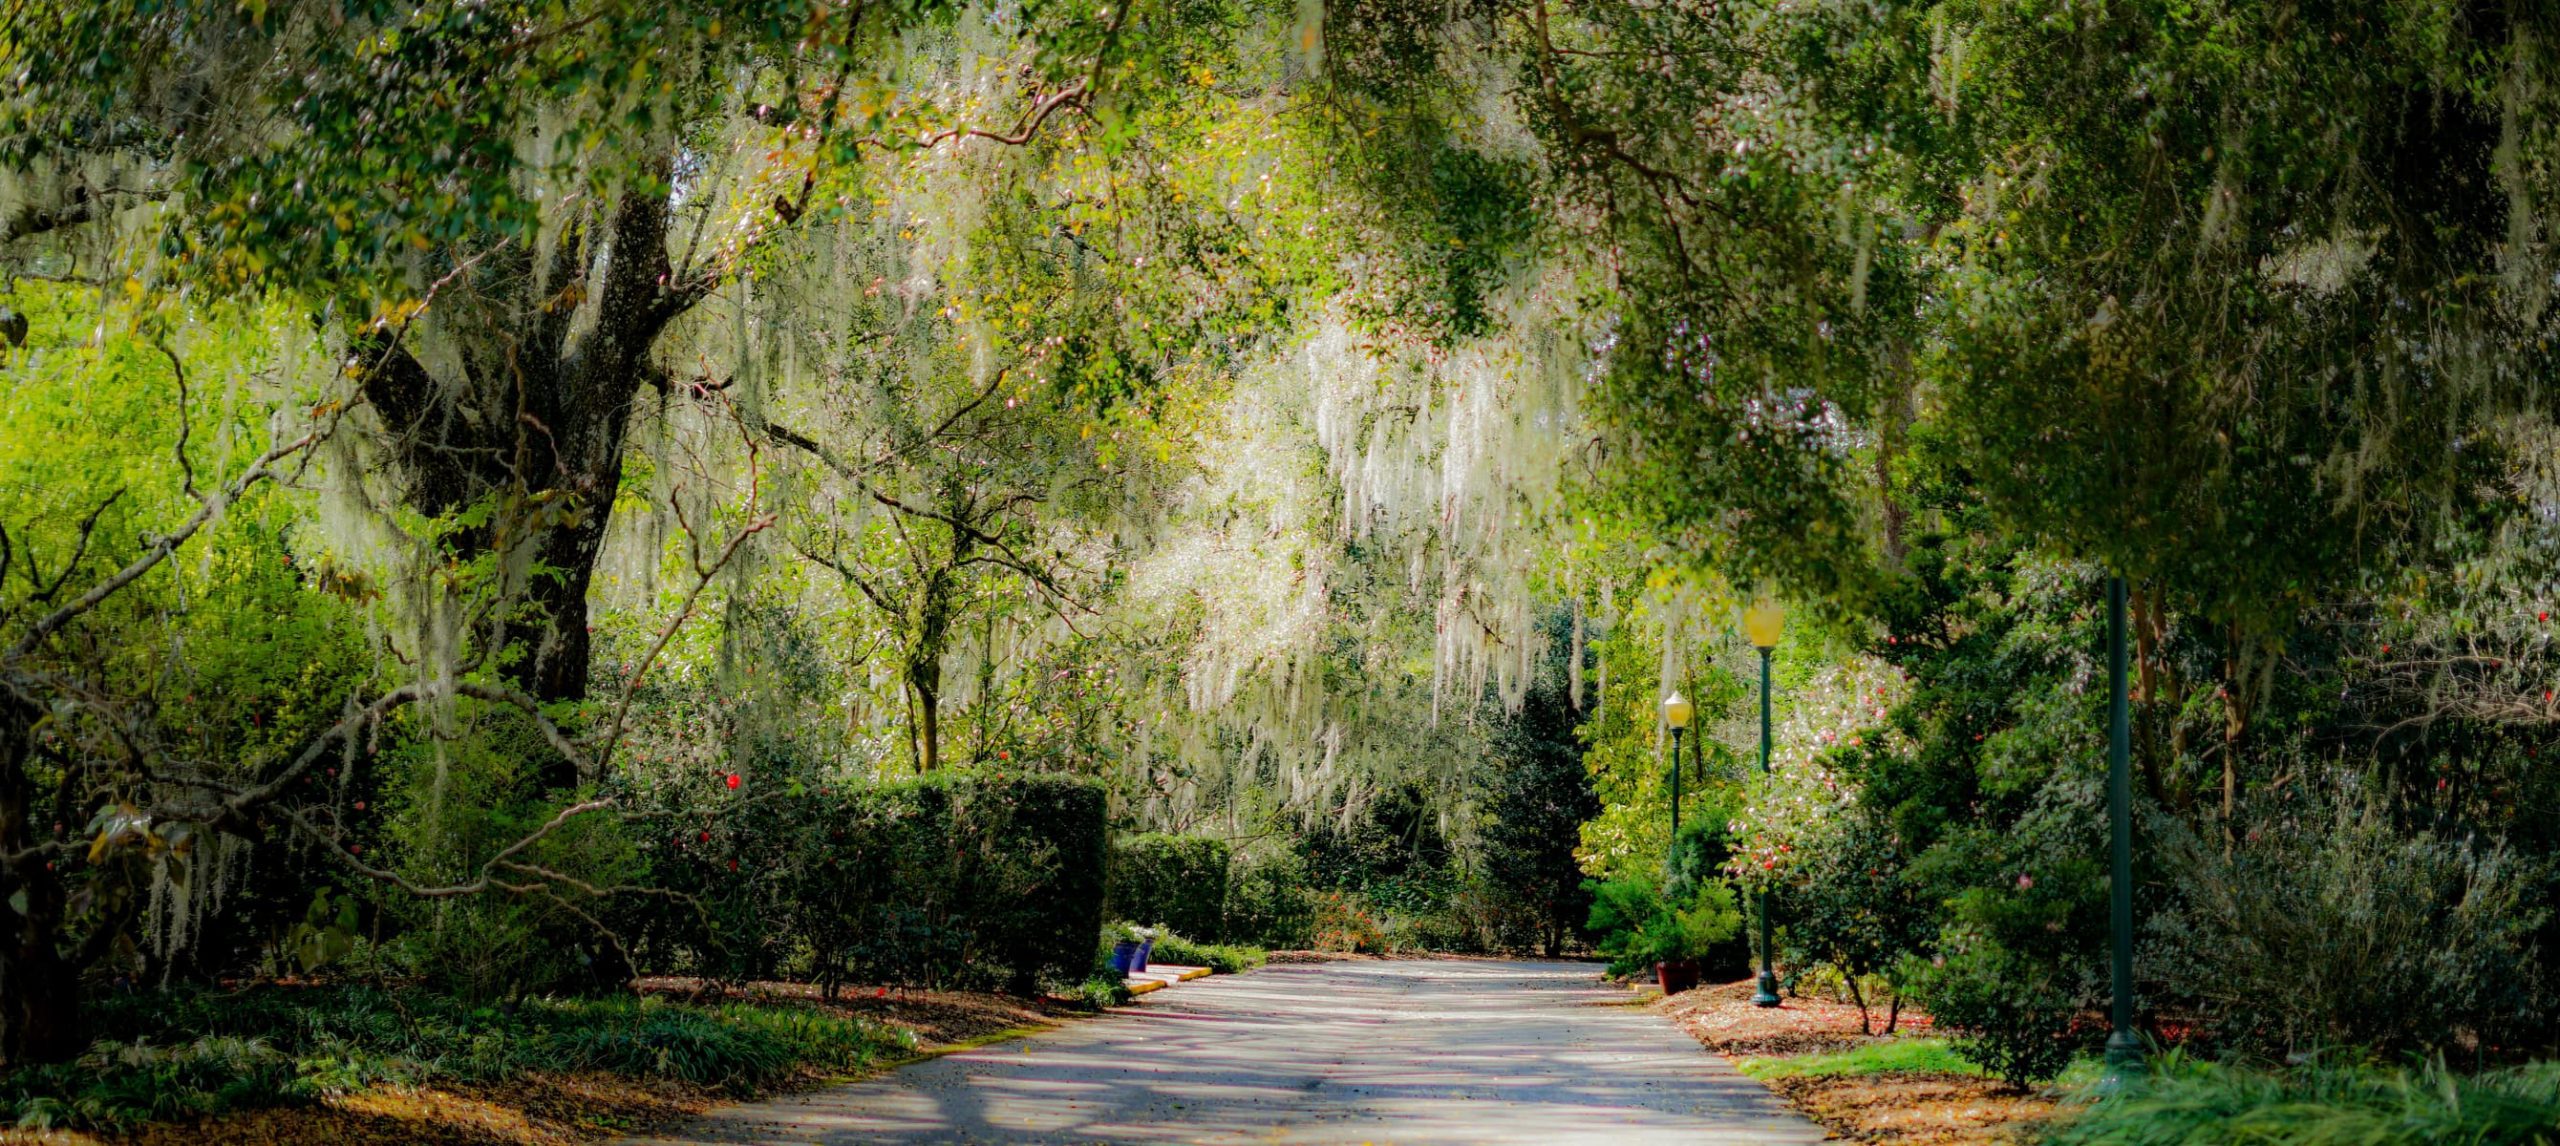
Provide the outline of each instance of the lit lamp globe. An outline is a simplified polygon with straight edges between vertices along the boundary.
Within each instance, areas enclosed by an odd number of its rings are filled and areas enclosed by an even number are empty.
[[[1781,641],[1784,624],[1784,610],[1776,601],[1763,597],[1744,609],[1742,621],[1746,636],[1753,646],[1764,651],[1772,649]]]
[[[1684,730],[1689,727],[1694,715],[1693,703],[1675,690],[1662,702],[1662,711],[1667,724],[1674,731]]]

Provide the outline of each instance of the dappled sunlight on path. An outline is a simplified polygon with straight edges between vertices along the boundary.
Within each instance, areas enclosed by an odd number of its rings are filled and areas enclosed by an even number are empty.
[[[1823,1135],[1766,1091],[1598,978],[1589,965],[1479,961],[1395,961],[1274,966],[1243,976],[1218,976],[1150,996],[1142,1004],[1034,1037],[941,1058],[868,1081],[795,1098],[728,1109],[650,1143],[1394,1143],[1811,1143]]]

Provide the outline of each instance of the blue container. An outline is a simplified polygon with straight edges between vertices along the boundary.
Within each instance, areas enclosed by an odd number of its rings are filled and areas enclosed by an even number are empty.
[[[1147,969],[1150,960],[1154,939],[1150,937],[1139,944],[1134,956],[1134,960],[1131,971],[1142,971]]]
[[[1116,972],[1126,975],[1141,966],[1139,959],[1140,946],[1137,942],[1129,940],[1120,940],[1114,944],[1109,962],[1110,967]]]

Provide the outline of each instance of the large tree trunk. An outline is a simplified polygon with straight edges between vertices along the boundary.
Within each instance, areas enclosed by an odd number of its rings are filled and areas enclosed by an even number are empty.
[[[40,711],[16,698],[0,693],[0,853],[13,857],[0,866],[0,900],[7,900],[15,925],[0,946],[0,1059],[9,1064],[68,1061],[86,1047],[78,962],[64,957],[61,932],[67,897],[61,881],[42,855],[34,852],[39,798],[29,766],[35,749],[34,730]]]
[[[445,515],[491,497],[497,504],[486,525],[463,531],[451,542],[462,558],[496,553],[512,571],[513,588],[528,608],[503,626],[507,678],[543,701],[584,699],[588,690],[590,648],[587,594],[618,489],[633,396],[646,384],[664,384],[648,356],[659,334],[692,300],[671,286],[666,240],[669,195],[663,185],[625,191],[604,227],[581,223],[562,236],[544,272],[521,242],[489,253],[440,291],[427,316],[459,351],[461,377],[433,377],[406,344],[378,339],[365,362],[364,391],[392,434],[408,504],[424,513]],[[579,781],[569,761],[549,762],[541,779],[546,787],[572,787]],[[597,294],[592,323],[579,330],[574,321],[591,290]]]
[[[933,772],[940,764],[940,711],[943,655],[947,645],[951,612],[952,574],[948,568],[935,570],[921,588],[916,640],[908,655],[907,674],[916,698],[916,754],[919,772]]]

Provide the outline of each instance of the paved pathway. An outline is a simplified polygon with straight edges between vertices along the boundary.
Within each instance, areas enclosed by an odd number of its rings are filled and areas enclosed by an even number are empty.
[[[1362,1144],[1385,1146],[1492,1143],[1798,1144],[1821,1141],[1822,1131],[1668,1023],[1599,981],[1591,965],[1480,961],[1392,961],[1272,966],[1241,976],[1217,976],[1147,996],[1140,1004],[1032,1037],[939,1058],[866,1081],[788,1099],[729,1108],[650,1144],[1057,1143]]]

